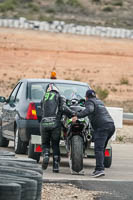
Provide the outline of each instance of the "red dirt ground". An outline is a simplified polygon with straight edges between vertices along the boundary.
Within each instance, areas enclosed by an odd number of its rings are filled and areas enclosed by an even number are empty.
[[[8,96],[13,87],[19,79],[26,78],[49,78],[51,70],[56,70],[58,79],[67,79],[78,80],[89,83],[92,88],[100,86],[104,89],[108,89],[109,95],[106,100],[107,105],[123,107],[125,111],[133,111],[133,41],[124,39],[110,39],[98,37],[81,36],[68,34],[60,34],[28,30],[8,29],[1,28],[0,31],[0,95]],[[128,82],[125,84],[121,84],[124,78]]]

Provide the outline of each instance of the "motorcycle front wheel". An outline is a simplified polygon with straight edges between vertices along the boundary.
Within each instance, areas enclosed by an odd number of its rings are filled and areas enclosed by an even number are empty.
[[[72,166],[72,170],[78,173],[79,172],[83,169],[83,138],[81,136],[77,135],[76,135],[72,137],[71,144],[71,158]]]

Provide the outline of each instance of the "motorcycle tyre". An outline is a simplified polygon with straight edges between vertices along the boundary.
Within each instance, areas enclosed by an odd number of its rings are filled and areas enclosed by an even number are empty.
[[[81,136],[77,135],[76,135],[72,137],[71,144],[71,156],[72,166],[72,170],[78,173],[82,170],[83,170],[83,138]]]

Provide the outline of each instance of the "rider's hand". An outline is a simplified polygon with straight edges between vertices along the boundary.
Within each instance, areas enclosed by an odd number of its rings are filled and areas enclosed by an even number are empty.
[[[75,117],[72,117],[72,121],[74,124],[77,120],[78,119],[77,116],[73,116]]]

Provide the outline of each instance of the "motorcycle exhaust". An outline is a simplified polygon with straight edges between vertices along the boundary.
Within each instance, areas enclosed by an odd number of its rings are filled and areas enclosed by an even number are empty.
[[[90,136],[89,134],[87,137],[87,142],[91,142],[92,138],[91,134]]]

